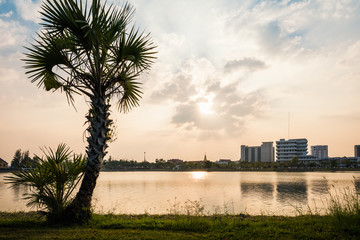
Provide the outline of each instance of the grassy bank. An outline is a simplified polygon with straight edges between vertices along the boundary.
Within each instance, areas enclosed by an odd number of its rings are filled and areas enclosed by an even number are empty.
[[[49,225],[38,213],[32,212],[24,213],[20,212],[14,213],[10,213],[0,212],[0,239],[117,239],[358,239],[360,232],[360,220],[359,216],[353,215],[343,216],[329,215],[325,216],[311,215],[306,215],[294,217],[262,216],[232,215],[199,216],[177,215],[95,215],[89,224],[85,226],[77,226]]]

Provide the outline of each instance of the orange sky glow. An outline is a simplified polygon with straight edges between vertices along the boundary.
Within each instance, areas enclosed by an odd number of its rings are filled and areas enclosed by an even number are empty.
[[[354,145],[360,144],[360,111],[358,106],[360,101],[360,2],[356,0],[343,1],[321,0],[236,1],[232,0],[167,1],[130,0],[136,9],[133,23],[145,32],[149,32],[158,48],[157,59],[151,70],[141,76],[143,97],[138,107],[126,115],[118,113],[115,107],[111,109],[111,117],[116,123],[117,140],[109,144],[108,155],[114,158],[143,161],[145,151],[147,160],[178,158],[185,160],[202,160],[206,151],[208,160],[216,161],[221,158],[240,160],[240,145],[259,145],[266,141],[276,141],[282,138],[307,138],[309,146],[314,145],[329,145],[329,156],[354,156]],[[25,75],[22,60],[25,46],[29,46],[40,27],[39,10],[40,0],[0,1],[0,157],[10,163],[16,149],[29,150],[31,154],[41,154],[40,147],[45,146],[55,147],[62,141],[77,153],[85,153],[85,117],[88,107],[87,99],[82,96],[76,98],[76,110],[67,103],[66,96],[60,93],[46,92],[30,82]],[[107,1],[122,6],[123,1]]]

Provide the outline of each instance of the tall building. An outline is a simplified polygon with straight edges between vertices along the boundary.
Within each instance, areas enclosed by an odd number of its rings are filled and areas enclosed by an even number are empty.
[[[274,151],[273,142],[263,142],[261,146],[251,146],[241,145],[241,161],[244,162],[274,162]]]
[[[274,151],[273,142],[263,142],[261,146],[261,162],[274,162]]]
[[[293,157],[297,157],[300,160],[306,156],[307,156],[307,139],[303,138],[301,139],[288,139],[290,140],[281,139],[278,141],[276,141],[276,161],[290,161]]]
[[[354,156],[356,157],[360,157],[360,145],[355,145],[354,148]]]
[[[324,159],[328,158],[328,145],[314,145],[316,146],[311,146],[311,155],[316,157],[318,159]]]

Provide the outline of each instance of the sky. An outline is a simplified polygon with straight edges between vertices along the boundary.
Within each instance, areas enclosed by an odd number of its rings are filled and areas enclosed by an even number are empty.
[[[195,0],[129,0],[136,12],[132,23],[151,36],[157,47],[157,58],[150,71],[141,76],[143,95],[139,106],[127,114],[119,113],[115,107],[111,109],[111,118],[116,122],[116,140],[109,144],[107,157],[140,161],[147,160],[179,158],[187,161],[203,159],[205,153],[210,161],[225,159],[240,160],[240,145],[256,146],[266,141],[276,141],[282,138],[307,138],[309,149],[311,145],[329,145],[329,156],[354,156],[354,145],[360,144],[360,27],[360,2],[356,0]],[[30,46],[40,28],[40,11],[41,0],[0,0],[0,157],[10,163],[16,149],[29,150],[31,154],[41,155],[41,146],[55,147],[64,141],[75,153],[85,153],[85,116],[89,106],[85,97],[76,97],[76,109],[68,104],[65,95],[41,90],[28,79],[23,68],[24,46]],[[120,7],[124,5],[124,0],[107,0]]]

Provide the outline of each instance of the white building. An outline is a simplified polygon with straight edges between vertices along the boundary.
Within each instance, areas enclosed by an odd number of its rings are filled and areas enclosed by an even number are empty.
[[[290,140],[281,139],[278,141],[276,141],[276,161],[290,161],[293,157],[297,157],[300,160],[305,160],[304,158],[308,159],[307,152],[307,139],[303,138],[301,139],[288,139]]]
[[[263,142],[261,146],[251,146],[241,145],[241,161],[244,162],[274,162],[274,151],[273,142]]]
[[[311,155],[317,158],[318,159],[324,159],[328,158],[328,145],[314,145],[316,146],[311,146]]]

